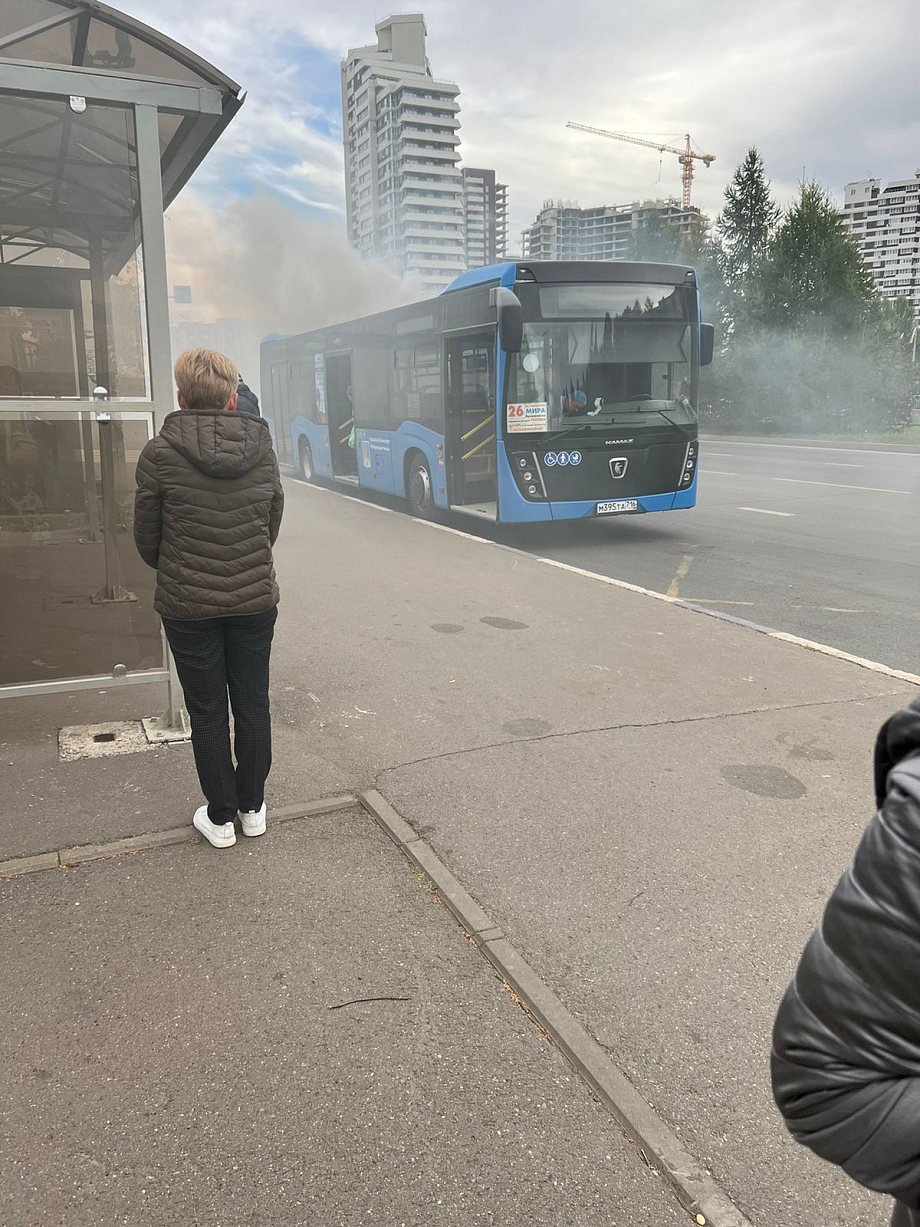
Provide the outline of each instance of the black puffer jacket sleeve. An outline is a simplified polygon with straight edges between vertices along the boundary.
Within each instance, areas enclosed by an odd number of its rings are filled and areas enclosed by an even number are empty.
[[[153,568],[158,566],[162,527],[162,502],[156,455],[158,437],[147,442],[137,464],[134,524],[134,532],[137,549],[143,561]]]
[[[819,929],[811,938],[779,1011],[773,1036],[772,1075],[774,1095],[788,1127],[795,1138],[869,1188],[895,1196],[902,1204],[899,1222],[920,1224],[920,1180],[920,699],[885,724],[876,745],[876,781],[881,806],[862,838],[852,868],[842,877],[828,903]]]
[[[284,495],[277,458],[273,454],[274,474],[274,488],[269,517],[269,531],[271,544],[274,545],[279,535],[283,515],[284,503]]]

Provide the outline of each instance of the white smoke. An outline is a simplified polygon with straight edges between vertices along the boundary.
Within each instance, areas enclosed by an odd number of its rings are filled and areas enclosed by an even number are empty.
[[[174,345],[205,344],[215,348],[234,348],[232,355],[247,381],[257,388],[260,338],[271,333],[291,334],[335,324],[421,298],[417,285],[401,280],[378,262],[361,260],[347,243],[341,216],[306,214],[263,192],[216,207],[192,190],[187,190],[167,212],[166,231],[171,286],[190,286],[192,305],[172,305]]]

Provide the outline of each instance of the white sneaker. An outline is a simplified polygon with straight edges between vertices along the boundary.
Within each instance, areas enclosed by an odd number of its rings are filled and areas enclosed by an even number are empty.
[[[243,835],[250,837],[255,837],[264,834],[266,830],[266,804],[264,803],[259,811],[247,812],[239,812]]]
[[[235,827],[233,822],[220,825],[214,824],[208,816],[208,805],[203,805],[197,810],[193,818],[193,825],[214,848],[230,848],[236,843],[236,834]]]

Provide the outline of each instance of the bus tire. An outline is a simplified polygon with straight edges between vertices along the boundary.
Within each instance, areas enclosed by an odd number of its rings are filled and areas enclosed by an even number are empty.
[[[435,507],[431,474],[427,461],[421,453],[416,451],[410,454],[406,468],[406,496],[411,514],[417,518],[428,520],[434,519]]]
[[[307,442],[301,442],[299,462],[300,474],[303,480],[310,483],[314,483],[316,479],[311,448]]]

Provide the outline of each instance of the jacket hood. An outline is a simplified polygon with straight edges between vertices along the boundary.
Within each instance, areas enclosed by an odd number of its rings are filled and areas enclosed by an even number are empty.
[[[219,410],[184,410],[171,413],[166,419],[160,432],[163,439],[203,473],[216,478],[234,478],[244,475],[257,466],[271,449],[271,437],[267,422],[250,414]]]
[[[877,801],[880,807],[887,790],[887,779],[889,772],[907,757],[920,751],[920,697],[907,707],[894,714],[882,727],[878,735],[875,750],[875,785]]]

